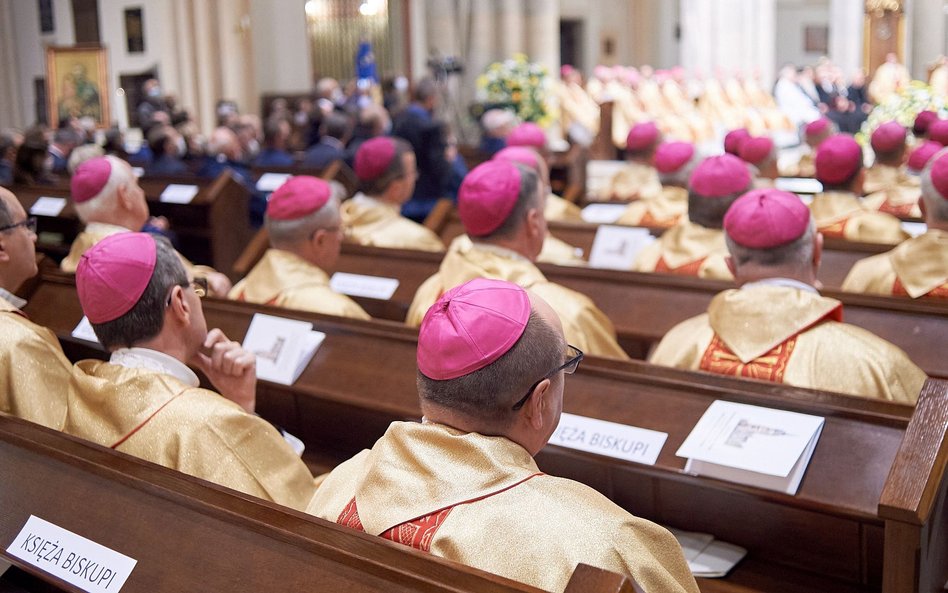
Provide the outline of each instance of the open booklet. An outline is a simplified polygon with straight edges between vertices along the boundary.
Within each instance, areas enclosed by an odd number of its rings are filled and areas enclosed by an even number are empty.
[[[712,578],[724,577],[746,554],[747,550],[738,546],[717,540],[710,534],[694,532],[687,532],[669,528],[681,546],[686,560],[692,572],[695,577]]]
[[[325,333],[313,330],[311,323],[256,313],[252,320],[243,342],[243,347],[257,355],[256,372],[257,378],[286,385],[292,385],[302,373],[325,338]]]

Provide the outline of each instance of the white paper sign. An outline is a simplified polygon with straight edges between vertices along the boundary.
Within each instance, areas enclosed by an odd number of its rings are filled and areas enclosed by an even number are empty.
[[[99,343],[96,335],[92,327],[90,322],[86,316],[83,317],[71,333],[72,337],[73,337],[95,343]]]
[[[257,180],[256,189],[263,192],[273,192],[281,186],[293,176],[291,174],[265,173]]]
[[[916,237],[923,234],[927,231],[927,227],[926,223],[922,222],[906,222],[904,221],[900,223],[902,229],[913,237]]]
[[[311,323],[267,315],[257,313],[254,316],[243,342],[243,348],[256,354],[256,375],[260,379],[291,386],[303,371],[327,335],[313,330]]]
[[[93,593],[113,593],[119,591],[136,565],[136,560],[37,517],[31,515],[19,533],[7,549],[7,553],[86,592]]]
[[[372,276],[341,272],[335,272],[330,280],[330,286],[334,291],[351,296],[355,296],[389,301],[399,285],[399,280],[390,278]]]
[[[586,222],[596,224],[610,224],[616,222],[628,208],[628,204],[620,203],[594,203],[588,205],[582,209],[581,214],[582,219]]]
[[[774,183],[776,189],[798,194],[814,194],[822,192],[823,188],[822,183],[815,179],[809,178],[781,178],[776,179]]]
[[[160,196],[160,202],[186,204],[190,203],[199,191],[199,187],[195,185],[169,184],[163,191]]]
[[[589,266],[595,268],[604,268],[622,270],[630,270],[633,263],[641,250],[656,240],[646,228],[600,225],[597,231],[589,257]]]
[[[50,197],[43,196],[37,199],[30,209],[31,215],[55,217],[59,216],[62,211],[65,207],[67,202],[66,198]]]
[[[572,414],[564,413],[549,442],[555,445],[650,465],[654,465],[667,438],[667,433],[660,432]]]

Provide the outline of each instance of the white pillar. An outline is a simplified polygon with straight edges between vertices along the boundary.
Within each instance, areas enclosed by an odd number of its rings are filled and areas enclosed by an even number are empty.
[[[773,77],[774,39],[776,33],[775,10],[775,0],[681,0],[681,23],[682,29],[681,58],[682,65],[691,73],[697,69],[708,75],[713,75],[721,68],[729,77],[737,70],[749,75],[759,70],[764,80],[769,80]]]
[[[909,68],[913,78],[928,81],[928,67],[939,55],[943,55],[948,51],[946,23],[948,19],[948,5],[942,0],[915,0],[905,4],[910,11],[907,15],[907,37],[911,42],[908,46],[909,50],[906,54],[906,64]]]
[[[842,71],[844,76],[848,79],[856,69],[863,67],[864,0],[831,0],[829,14],[829,34],[828,43],[829,57]]]
[[[552,76],[558,76],[560,62],[559,15],[558,3],[547,0],[527,0],[526,36],[527,46],[527,53],[531,61],[536,62],[546,67]]]
[[[22,126],[25,122],[18,85],[18,81],[20,76],[16,52],[13,10],[13,2],[0,2],[0,62],[5,65],[0,74],[0,122],[4,122],[3,126]]]
[[[459,53],[456,4],[453,0],[427,0],[428,11],[426,20],[428,45],[423,54],[425,61],[434,55],[440,57],[455,56]],[[416,79],[420,77],[419,73],[415,73]]]
[[[193,19],[194,49],[193,56],[196,76],[197,100],[195,104],[196,120],[203,132],[210,133],[216,124],[216,103],[218,99],[225,98],[220,95],[220,45],[218,37],[217,22],[217,0],[202,0],[193,4]]]
[[[524,8],[524,0],[498,0],[497,6],[498,28],[500,37],[498,45],[502,59],[510,58],[515,53],[526,52],[527,48],[524,42],[525,27]]]

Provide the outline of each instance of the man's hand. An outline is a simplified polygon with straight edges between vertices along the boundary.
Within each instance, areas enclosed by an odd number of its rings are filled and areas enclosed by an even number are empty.
[[[217,272],[206,274],[206,278],[211,295],[218,297],[225,298],[232,287],[232,284],[228,277],[221,273]]]
[[[237,342],[229,340],[220,329],[215,328],[209,332],[202,347],[210,351],[210,356],[199,351],[191,362],[204,373],[222,396],[236,403],[250,413],[254,413],[256,389],[255,356],[252,352],[246,350]]]

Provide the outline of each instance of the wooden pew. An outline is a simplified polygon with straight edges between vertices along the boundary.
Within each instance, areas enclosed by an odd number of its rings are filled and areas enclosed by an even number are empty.
[[[123,588],[127,591],[228,591],[232,593],[325,591],[536,593],[540,590],[325,521],[18,419],[0,414],[0,469],[5,481],[0,493],[0,532],[1,556],[16,566],[0,580],[0,590],[76,590],[53,576],[5,552],[31,514],[137,560]],[[570,593],[633,593],[627,578],[580,564],[566,590]]]
[[[283,167],[271,166],[254,166],[251,170],[255,179],[266,173],[271,173],[297,175],[307,175],[321,178],[325,180],[336,180],[346,189],[347,196],[353,195],[359,187],[359,181],[352,169],[344,161],[334,161],[322,170],[298,164]]]
[[[703,591],[732,593],[758,591],[801,593],[805,591],[863,592],[935,591],[948,577],[948,533],[945,468],[948,457],[948,382],[930,380],[921,393],[918,408],[780,385],[656,367],[639,362],[623,362],[589,358],[568,381],[564,411],[669,433],[656,466],[645,466],[548,445],[538,458],[542,470],[585,482],[635,514],[677,528],[704,531],[747,548],[750,554],[726,579],[699,581]],[[417,419],[420,413],[414,389],[416,336],[413,331],[398,324],[349,320],[206,298],[203,306],[210,327],[221,327],[232,339],[242,339],[255,310],[310,321],[328,337],[295,385],[283,386],[261,382],[258,388],[258,413],[297,435],[329,465],[373,444],[392,420]],[[798,494],[794,496],[684,474],[684,460],[674,454],[703,412],[716,398],[824,416],[827,422]],[[60,337],[69,356],[75,357],[91,346],[68,336],[81,316],[69,276],[50,273],[34,286],[26,312],[38,323],[50,326]]]

